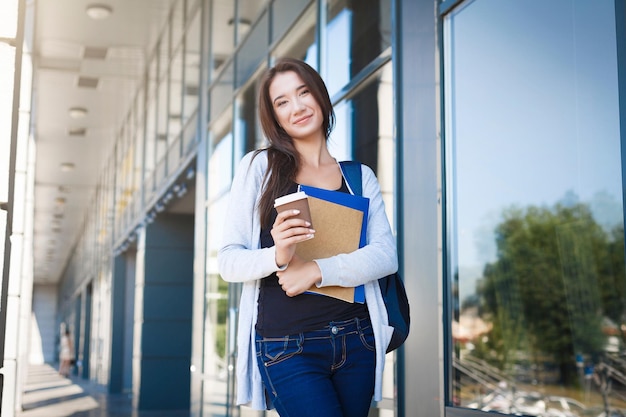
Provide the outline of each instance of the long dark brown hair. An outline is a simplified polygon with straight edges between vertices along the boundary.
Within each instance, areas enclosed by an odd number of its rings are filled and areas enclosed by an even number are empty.
[[[286,194],[291,184],[295,181],[300,165],[300,157],[294,145],[293,140],[278,124],[269,92],[270,85],[277,74],[292,71],[296,73],[303,81],[320,107],[323,115],[323,122],[321,127],[327,140],[334,126],[335,118],[333,107],[325,84],[317,71],[303,61],[291,58],[280,58],[272,68],[268,69],[262,80],[259,91],[259,118],[263,132],[269,143],[267,148],[268,168],[265,174],[264,182],[266,186],[259,201],[260,218],[262,227],[269,227],[274,201],[277,197]],[[257,154],[263,150],[258,150]]]

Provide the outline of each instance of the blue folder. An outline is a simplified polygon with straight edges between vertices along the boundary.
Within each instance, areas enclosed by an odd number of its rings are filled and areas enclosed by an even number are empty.
[[[359,247],[365,246],[367,242],[367,223],[369,204],[369,199],[365,197],[337,191],[323,189],[309,186],[301,185],[300,190],[305,192],[309,196],[337,204],[363,212],[361,229],[360,234]],[[364,285],[362,285],[355,287],[354,300],[355,302],[364,303],[365,301]]]

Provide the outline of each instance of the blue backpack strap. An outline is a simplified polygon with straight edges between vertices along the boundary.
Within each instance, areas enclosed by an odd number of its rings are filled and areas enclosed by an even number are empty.
[[[402,279],[398,273],[394,273],[385,277],[378,279],[380,289],[387,312],[389,325],[394,328],[391,341],[387,347],[386,352],[390,352],[398,348],[404,343],[408,336],[410,325],[410,311],[408,299]],[[344,176],[349,186],[355,195],[362,195],[362,182],[361,163],[354,161],[341,161],[340,166]]]
[[[341,161],[339,163],[345,178],[354,195],[362,196],[362,182],[361,163],[357,161]]]

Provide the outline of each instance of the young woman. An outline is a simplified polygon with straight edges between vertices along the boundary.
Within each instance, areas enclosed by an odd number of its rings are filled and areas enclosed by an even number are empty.
[[[60,375],[67,377],[69,376],[71,368],[71,363],[73,356],[73,346],[69,329],[66,329],[61,337],[59,358],[60,362],[59,371]]]
[[[281,416],[367,417],[372,397],[376,402],[382,399],[382,377],[386,349],[393,330],[389,325],[377,279],[397,271],[397,252],[376,177],[370,168],[362,166],[362,194],[370,200],[366,246],[351,253],[306,262],[294,255],[297,243],[314,238],[315,231],[308,222],[296,218],[297,212],[285,211],[278,215],[272,205],[276,198],[296,191],[299,184],[337,191],[350,192],[339,164],[329,153],[327,141],[334,124],[334,111],[324,83],[318,73],[303,61],[284,58],[266,73],[260,88],[259,115],[263,131],[269,143],[267,148],[249,153],[241,161],[233,180],[228,215],[224,228],[224,240],[218,256],[220,274],[228,282],[244,282],[239,311],[237,373],[237,404],[247,404],[256,409],[275,407]],[[349,303],[330,297],[305,293],[312,285],[354,287],[364,284],[366,303]]]

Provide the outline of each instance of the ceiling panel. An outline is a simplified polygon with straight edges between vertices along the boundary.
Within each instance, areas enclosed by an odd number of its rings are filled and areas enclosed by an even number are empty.
[[[57,283],[60,278],[77,241],[96,191],[105,162],[109,160],[116,136],[135,96],[149,55],[164,24],[173,0],[104,0],[97,3],[110,6],[113,12],[107,19],[94,20],[87,16],[86,9],[91,2],[82,0],[37,0],[34,49],[34,107],[36,152],[34,242],[35,283]],[[72,118],[67,111],[72,107],[84,107],[88,113],[82,118]],[[97,88],[79,87],[80,78],[97,81]],[[61,169],[63,163],[74,163],[74,170],[65,171]],[[70,135],[70,129],[84,129],[85,135]],[[85,58],[85,51],[102,52]]]

